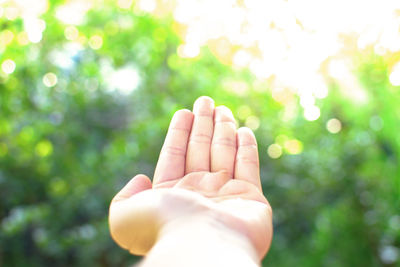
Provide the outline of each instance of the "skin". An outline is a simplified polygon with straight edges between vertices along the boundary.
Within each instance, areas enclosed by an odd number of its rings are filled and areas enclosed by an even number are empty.
[[[200,97],[194,102],[193,111],[179,110],[173,116],[156,166],[153,182],[143,174],[136,175],[113,199],[110,206],[109,223],[112,237],[122,247],[134,254],[147,255],[142,266],[155,266],[167,262],[172,266],[221,266],[221,262],[230,266],[257,266],[268,251],[272,237],[272,210],[262,191],[259,170],[259,162],[256,139],[252,131],[247,128],[236,129],[235,120],[230,110],[224,106],[215,107],[212,99],[208,97]]]

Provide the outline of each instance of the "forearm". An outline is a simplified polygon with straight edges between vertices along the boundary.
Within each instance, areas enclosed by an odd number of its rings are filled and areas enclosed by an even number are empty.
[[[191,266],[195,267],[199,266],[220,267],[226,266],[233,267],[239,266],[254,267],[260,266],[257,254],[254,248],[247,237],[241,233],[228,228],[216,221],[208,218],[192,218],[181,221],[177,221],[167,226],[162,232],[158,241],[150,251],[140,266],[145,267],[165,266],[184,267]]]

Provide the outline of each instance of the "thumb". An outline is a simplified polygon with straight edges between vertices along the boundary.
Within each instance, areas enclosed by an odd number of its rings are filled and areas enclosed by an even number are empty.
[[[138,174],[127,183],[115,196],[112,201],[112,203],[127,199],[136,194],[142,191],[152,188],[152,184],[150,178],[145,175],[141,174]]]

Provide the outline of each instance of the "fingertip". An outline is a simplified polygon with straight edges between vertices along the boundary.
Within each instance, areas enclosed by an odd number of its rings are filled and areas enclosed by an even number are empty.
[[[227,107],[223,105],[222,105],[215,107],[215,121],[220,122],[224,122],[226,121],[231,122],[235,122],[235,120],[232,111]]]
[[[202,96],[198,97],[195,101],[195,104],[199,102],[211,103],[214,104],[214,101],[211,97],[207,96]]]
[[[250,128],[246,127],[240,127],[237,131],[238,141],[238,145],[255,145],[257,144],[256,139],[254,133]]]
[[[254,136],[254,134],[252,130],[250,128],[246,127],[240,127],[238,130],[238,132],[242,132],[246,134],[247,133],[248,133]]]
[[[191,111],[188,109],[181,109],[177,110],[174,114],[174,116],[189,116],[193,115],[192,111]]]
[[[207,96],[200,96],[195,102],[193,106],[193,111],[195,114],[208,116],[212,116],[214,111],[214,100],[211,98]]]
[[[227,106],[223,105],[220,105],[215,108],[222,112],[226,112],[232,114],[232,112]]]
[[[149,177],[143,174],[139,174],[135,176],[134,176],[129,183],[132,182],[134,182],[136,187],[150,188],[152,187],[152,183]]]
[[[112,201],[114,202],[126,199],[136,194],[145,190],[153,188],[152,187],[152,183],[149,177],[143,174],[138,174],[129,181],[117,194]]]
[[[179,110],[178,110],[174,113],[170,126],[175,127],[179,124],[179,127],[189,130],[191,129],[193,119],[194,115],[190,110],[186,109],[181,109]]]
[[[132,178],[122,190],[126,190],[127,193],[131,195],[130,196],[138,193],[147,189],[151,189],[152,187],[152,183],[149,177],[143,174],[138,174]]]

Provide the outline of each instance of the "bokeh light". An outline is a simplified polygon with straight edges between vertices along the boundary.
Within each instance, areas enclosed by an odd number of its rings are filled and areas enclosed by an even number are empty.
[[[0,41],[1,45],[6,46],[10,44],[14,38],[14,33],[12,31],[8,30],[5,30],[0,33]]]
[[[91,48],[96,50],[101,48],[103,44],[103,39],[102,37],[98,35],[93,35],[95,36],[90,37],[89,42],[89,44]]]
[[[247,127],[253,130],[253,131],[257,130],[260,126],[260,121],[258,117],[254,116],[248,116],[245,122],[246,127]]]
[[[178,50],[177,51],[179,56],[183,58],[193,58],[199,55],[200,49],[198,46],[190,44],[181,44],[178,48]]]
[[[375,115],[370,118],[370,127],[375,131],[380,131],[383,127],[383,121],[381,117],[376,115]]]
[[[304,116],[306,120],[311,121],[317,120],[320,116],[320,110],[317,106],[311,105],[309,106],[307,106],[304,110]]]
[[[1,65],[2,71],[7,74],[9,74],[13,73],[16,67],[16,66],[15,62],[11,59],[7,59],[3,61]]]
[[[335,134],[341,131],[342,127],[342,124],[339,119],[333,118],[329,120],[328,120],[326,124],[326,127],[329,132],[333,134]]]
[[[44,75],[42,80],[44,85],[48,87],[52,87],[56,85],[58,80],[56,75],[54,73],[50,72]]]
[[[29,40],[28,35],[25,31],[23,31],[19,33],[17,37],[18,42],[19,44],[25,46],[23,45],[27,45],[29,44]]]
[[[272,145],[268,146],[267,152],[269,156],[273,159],[275,159],[279,158],[282,154],[282,147],[278,144],[270,144]]]
[[[51,142],[47,140],[42,140],[44,141],[41,141],[36,145],[35,150],[36,154],[41,157],[45,157],[50,155],[53,151],[53,146]]]
[[[77,28],[74,26],[70,26],[66,27],[64,32],[66,39],[72,41],[76,40],[79,36],[79,32]]]
[[[102,72],[103,72],[106,79],[105,81],[110,92],[117,92],[123,95],[128,95],[138,88],[140,81],[140,76],[137,70],[134,66],[125,66],[119,69],[111,69],[110,66],[103,66]]]
[[[284,142],[284,148],[287,153],[290,154],[294,155],[299,154],[303,151],[303,143],[296,139],[291,139],[293,140],[288,140]]]

